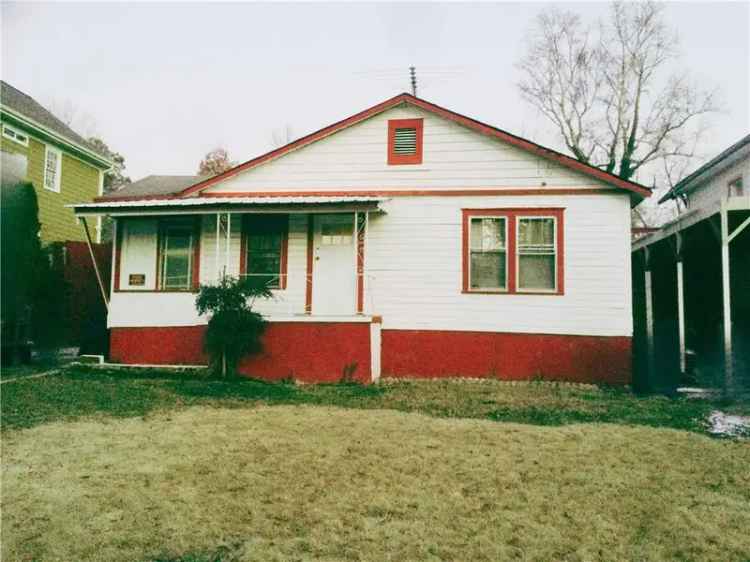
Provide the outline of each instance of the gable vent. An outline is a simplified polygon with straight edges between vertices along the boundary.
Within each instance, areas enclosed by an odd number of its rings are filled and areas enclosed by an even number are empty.
[[[416,128],[396,128],[394,142],[394,153],[398,155],[409,155],[416,154],[417,150],[417,132]]]

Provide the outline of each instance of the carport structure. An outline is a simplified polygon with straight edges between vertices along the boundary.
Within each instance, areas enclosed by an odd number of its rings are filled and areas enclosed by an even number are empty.
[[[635,358],[640,383],[655,390],[687,383],[722,386],[727,391],[750,387],[750,209],[750,134],[678,183],[659,203],[675,200],[681,212],[676,220],[634,242],[633,247]],[[696,375],[692,378],[685,376],[694,365]]]

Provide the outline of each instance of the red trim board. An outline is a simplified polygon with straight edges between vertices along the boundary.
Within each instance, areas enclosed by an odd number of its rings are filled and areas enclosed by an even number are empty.
[[[568,195],[585,195],[610,194],[616,192],[616,188],[556,188],[552,187],[534,188],[503,188],[490,187],[484,188],[398,189],[378,189],[360,188],[349,190],[334,189],[330,190],[303,191],[295,190],[221,193],[201,193],[199,197],[204,198],[283,197],[355,197],[359,196],[368,197],[404,197],[427,196],[432,197],[485,196]],[[146,198],[136,197],[117,197],[95,198],[95,202],[142,201],[164,200],[164,207],[169,207],[169,201],[180,198],[173,195]],[[127,207],[123,211],[132,211],[135,207]],[[119,212],[116,207],[112,212]]]
[[[305,304],[305,314],[312,314],[313,275],[314,241],[314,216],[309,213],[307,224],[307,239],[306,262]]]
[[[324,138],[400,104],[409,104],[488,136],[495,138],[544,158],[644,197],[651,196],[651,190],[645,186],[629,181],[624,180],[614,175],[523,138],[444,108],[406,93],[402,93],[378,104],[272,151],[247,161],[223,173],[194,184],[178,194],[183,197],[192,195],[233,176]]]
[[[357,221],[355,225],[355,233],[357,237],[356,242],[357,246],[356,279],[357,284],[356,288],[357,294],[357,301],[356,306],[357,313],[362,313],[364,309],[364,271],[365,249],[365,229],[367,226],[367,215],[363,213],[356,213]]]

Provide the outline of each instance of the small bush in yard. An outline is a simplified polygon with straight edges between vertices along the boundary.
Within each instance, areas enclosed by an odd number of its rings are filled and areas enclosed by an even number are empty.
[[[252,304],[256,298],[267,298],[273,295],[263,280],[248,278],[237,279],[226,275],[216,285],[202,285],[196,299],[196,307],[199,314],[211,313],[204,339],[204,349],[210,355],[212,368],[223,375],[235,374],[238,363],[243,356],[256,353],[262,350],[261,338],[267,323],[260,314],[252,310]]]

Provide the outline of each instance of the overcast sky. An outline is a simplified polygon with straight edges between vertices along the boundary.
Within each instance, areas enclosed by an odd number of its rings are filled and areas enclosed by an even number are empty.
[[[126,158],[127,172],[134,180],[149,174],[194,174],[202,155],[218,145],[226,146],[233,160],[244,161],[272,148],[273,131],[290,126],[296,138],[408,89],[408,66],[417,66],[420,97],[545,144],[557,147],[551,127],[520,99],[516,86],[519,76],[514,64],[522,54],[523,36],[537,14],[551,5],[542,3],[460,4],[231,4],[190,3],[150,4],[14,4],[2,3],[2,78],[46,105],[76,109],[75,120],[84,133],[95,132]],[[720,87],[725,111],[713,118],[714,126],[701,151],[709,158],[749,132],[750,3],[668,3],[665,14],[682,39],[682,62],[704,85]],[[558,3],[589,18],[605,17],[608,5],[600,3]]]

